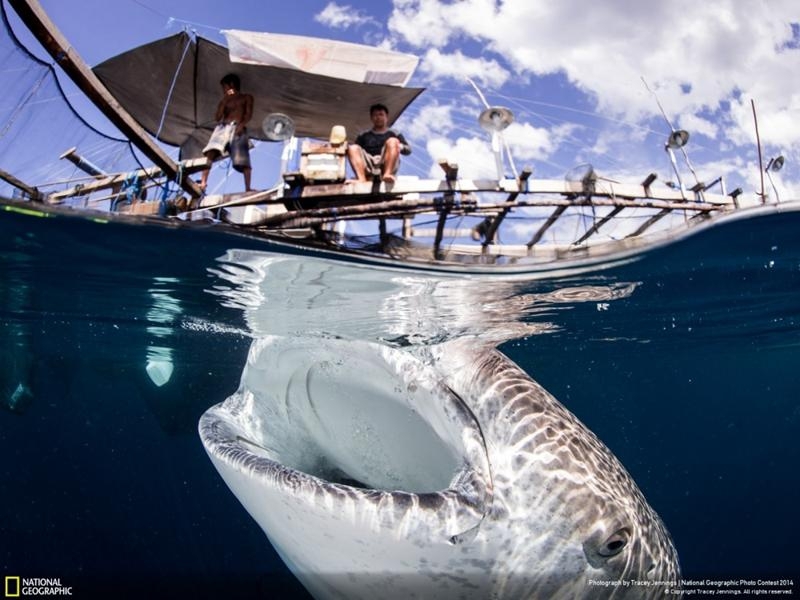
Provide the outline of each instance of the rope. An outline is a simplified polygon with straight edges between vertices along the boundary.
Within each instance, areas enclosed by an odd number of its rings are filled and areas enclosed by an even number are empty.
[[[0,134],[0,140],[4,137],[12,127],[23,110],[34,96],[37,94],[41,86],[49,73],[47,71],[43,71],[42,75],[34,84],[27,95],[15,108],[8,121]]]
[[[171,83],[162,113],[159,125],[155,137],[158,139],[162,130],[166,117],[167,110],[179,75],[188,51],[194,40],[195,31],[192,31],[187,38],[187,42],[176,70]]]
[[[5,2],[0,2],[0,12],[4,26],[15,46],[31,60],[47,68],[50,72],[60,94],[65,104],[76,118],[86,127],[98,135],[110,140],[120,142],[126,142],[129,140],[113,137],[99,130],[83,118],[70,101],[61,84],[56,69],[52,63],[47,63],[39,58],[25,46],[15,33],[8,20]]]

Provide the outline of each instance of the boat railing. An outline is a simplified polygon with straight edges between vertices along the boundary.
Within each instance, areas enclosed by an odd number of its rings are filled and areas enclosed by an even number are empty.
[[[640,237],[668,214],[681,213],[686,222],[705,219],[716,213],[733,210],[737,207],[738,190],[730,195],[709,193],[706,189],[684,190],[653,186],[656,176],[650,175],[639,184],[627,184],[598,179],[589,186],[584,182],[531,178],[529,169],[516,179],[471,179],[454,177],[455,168],[442,179],[398,178],[396,182],[343,182],[303,185],[240,197],[218,203],[203,203],[200,210],[215,212],[216,216],[242,227],[267,233],[306,228],[310,231],[321,231],[335,223],[371,220],[379,222],[381,233],[385,232],[387,220],[400,220],[399,236],[408,240],[430,238],[435,249],[447,238],[467,238],[483,252],[498,244],[498,234],[509,221],[527,220],[528,238],[515,244],[530,252],[561,219],[566,219],[577,209],[593,211],[592,223],[567,243],[572,246],[585,244],[609,223],[626,219],[633,213],[637,214],[637,226],[623,237]],[[469,218],[475,222],[469,226],[448,226],[448,221]],[[426,214],[437,220],[434,226],[417,223]],[[247,213],[233,209],[254,208]]]
[[[715,214],[738,208],[739,189],[729,194],[710,193],[708,187],[696,186],[689,190],[656,183],[656,174],[650,174],[637,184],[623,183],[596,176],[576,180],[534,178],[530,169],[524,169],[517,178],[477,179],[459,177],[457,165],[440,161],[444,177],[439,179],[399,176],[395,182],[317,181],[288,181],[266,191],[206,196],[198,200],[176,197],[167,211],[163,203],[133,199],[116,207],[118,211],[136,214],[171,215],[187,220],[214,219],[267,235],[302,231],[308,236],[323,236],[338,222],[376,221],[380,235],[386,234],[388,221],[399,220],[398,236],[406,240],[427,241],[437,250],[448,238],[450,246],[463,237],[467,240],[465,251],[489,253],[501,245],[506,252],[511,246],[529,254],[546,242],[553,247],[564,244],[573,247],[594,243],[613,223],[629,225],[617,237],[640,237],[668,215],[681,214],[685,223],[703,220]],[[150,180],[165,179],[162,168],[152,167],[132,173],[98,174],[90,180],[48,194],[41,198],[46,204],[61,204],[71,197],[91,195],[107,188],[113,196],[132,175]],[[576,211],[591,212],[589,222],[566,240],[562,226],[558,236],[553,233],[563,222],[576,215]],[[189,174],[208,166],[202,157],[181,163],[180,168]],[[498,239],[513,228],[515,236],[504,235],[504,245]]]

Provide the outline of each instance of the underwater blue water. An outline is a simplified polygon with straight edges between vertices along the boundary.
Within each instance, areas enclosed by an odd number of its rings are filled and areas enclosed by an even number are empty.
[[[360,336],[399,345],[472,335],[495,337],[507,354],[589,426],[620,459],[665,522],[677,546],[685,578],[771,578],[800,576],[800,525],[795,516],[800,497],[800,212],[729,222],[647,254],[637,261],[593,274],[519,282],[385,272],[298,254],[263,253],[278,248],[199,225],[193,230],[99,222],[80,218],[45,218],[4,211],[0,216],[0,560],[4,576],[58,577],[80,597],[272,598],[304,597],[305,592],[284,567],[264,535],[216,473],[196,434],[200,414],[236,390],[253,334]],[[173,371],[160,388],[146,372],[147,362]]]

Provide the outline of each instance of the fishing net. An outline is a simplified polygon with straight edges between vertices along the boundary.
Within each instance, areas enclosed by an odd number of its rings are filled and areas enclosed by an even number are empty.
[[[4,3],[0,3],[3,33],[0,37],[0,79],[2,83],[2,95],[0,101],[0,170],[9,177],[0,178],[0,196],[15,198],[27,197],[27,193],[7,180],[12,177],[42,193],[52,193],[91,181],[93,177],[63,156],[71,150],[100,171],[111,173],[132,171],[141,167],[141,161],[128,140],[103,132],[114,127],[67,81],[61,82],[54,65],[39,58],[34,52],[44,53]],[[67,203],[87,206],[104,201],[102,195],[73,197]]]

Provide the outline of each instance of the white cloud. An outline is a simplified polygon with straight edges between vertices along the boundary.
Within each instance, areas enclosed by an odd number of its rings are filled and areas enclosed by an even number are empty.
[[[702,134],[712,139],[716,138],[718,131],[718,127],[711,121],[695,114],[687,114],[685,115],[681,115],[678,120],[679,127],[693,133]]]
[[[462,0],[461,2],[449,3],[436,0],[394,0],[394,10],[388,21],[388,28],[415,46],[424,46],[443,47],[449,42],[450,38],[462,31],[472,34],[476,23],[484,22],[488,23],[495,19],[497,12],[495,8],[495,0]]]
[[[656,106],[641,85],[640,76],[645,76],[657,90],[665,106],[678,112],[703,105],[714,107],[736,87],[745,84],[736,77],[745,73],[757,75],[763,72],[765,58],[774,62],[779,48],[792,33],[787,15],[795,14],[792,0],[777,0],[768,6],[751,1],[719,0],[713,3],[697,3],[692,0],[673,0],[656,4],[622,0],[607,0],[590,8],[584,1],[572,0],[556,3],[531,0],[507,0],[498,6],[487,0],[470,0],[449,4],[432,0],[404,0],[398,3],[389,25],[410,43],[439,46],[459,35],[484,41],[488,49],[512,62],[518,71],[539,74],[563,72],[580,88],[596,95],[601,106],[621,114],[654,113]],[[799,51],[783,51],[784,72],[797,72]],[[423,23],[413,25],[418,15]]]
[[[445,159],[449,162],[459,164],[459,176],[466,178],[495,178],[497,174],[494,155],[492,151],[490,142],[485,138],[470,137],[472,138],[459,137],[455,141],[442,137],[429,139],[427,145],[427,152],[434,160],[434,164],[430,169],[429,176],[433,178],[442,178],[442,172],[438,165],[439,159]]]
[[[513,123],[502,133],[515,159],[523,161],[542,160],[548,158],[554,149],[555,144],[548,129],[534,127],[528,123]]]
[[[423,105],[419,112],[413,115],[406,113],[403,118],[404,123],[402,127],[404,134],[409,140],[419,140],[427,138],[432,135],[439,136],[444,136],[448,134],[453,130],[454,126],[452,115],[453,107],[446,105],[442,105],[437,102],[433,102],[428,104]]]
[[[796,0],[718,0],[701,4],[693,0],[673,0],[655,3],[636,0],[605,0],[601,3],[589,3],[584,0],[503,0],[460,0],[396,0],[388,25],[391,32],[411,45],[426,49],[427,72],[439,78],[449,73],[483,73],[483,83],[497,87],[508,81],[511,69],[515,78],[562,74],[566,81],[592,99],[597,112],[638,124],[661,118],[657,103],[640,80],[644,76],[672,122],[717,140],[717,151],[729,147],[736,152],[753,147],[755,139],[750,99],[756,100],[762,144],[800,156],[800,94],[797,90],[797,75],[800,71],[800,51],[796,31],[800,16]],[[663,143],[653,139],[653,152]]]
[[[370,23],[375,25],[375,20],[356,9],[348,5],[339,5],[334,2],[329,2],[321,12],[314,16],[315,20],[324,25],[337,29],[345,29],[354,26],[358,26]]]
[[[476,58],[465,56],[460,50],[450,53],[442,53],[438,48],[433,48],[427,51],[420,65],[420,71],[430,76],[431,79],[440,79],[450,78],[461,80],[468,78],[473,79],[478,83],[492,87],[502,87],[510,77],[510,73],[505,69],[494,59]]]
[[[459,175],[466,178],[496,178],[497,172],[496,161],[490,135],[484,132],[480,135],[470,137],[460,136],[455,139],[448,139],[445,134],[454,132],[454,124],[448,111],[447,116],[447,125],[437,130],[432,127],[423,133],[429,138],[426,149],[434,164],[430,169],[430,176],[436,178],[443,176],[437,162],[442,159],[459,164]],[[571,126],[560,127],[554,132],[534,127],[528,123],[513,123],[502,133],[515,160],[520,162],[518,168],[528,165],[530,160],[546,160],[560,142],[561,136],[568,134]],[[444,107],[433,105],[424,118],[441,115]],[[431,137],[431,131],[436,131],[439,135]],[[503,154],[504,164],[508,166]],[[421,139],[425,136],[418,134]]]
[[[794,92],[785,97],[783,102],[768,97],[763,100],[759,99],[755,100],[756,113],[761,141],[764,146],[789,146],[800,150],[800,97],[800,93]],[[751,101],[752,95],[743,96],[731,104],[731,115],[734,126],[730,137],[739,144],[754,143],[755,139],[754,129],[755,125]]]
[[[650,132],[648,129],[640,127],[628,127],[618,123],[615,127],[607,127],[598,133],[593,147],[587,149],[585,153],[591,156],[601,156],[608,155],[615,148],[622,146],[630,146],[633,144],[642,144]],[[628,156],[627,159],[636,159],[636,156]],[[666,140],[666,131],[663,136]]]

